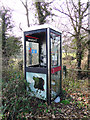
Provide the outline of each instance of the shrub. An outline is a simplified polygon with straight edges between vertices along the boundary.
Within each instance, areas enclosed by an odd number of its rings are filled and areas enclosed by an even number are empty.
[[[8,71],[8,78],[7,82],[3,80],[2,83],[2,89],[3,95],[2,99],[3,107],[3,111],[4,117],[8,118],[9,119],[14,119],[12,118],[16,119],[20,117],[22,112],[23,114],[27,112],[29,112],[30,108],[29,106],[31,106],[28,104],[31,104],[27,101],[30,101],[31,97],[29,95],[29,91],[26,90],[26,87],[29,87],[29,83],[25,82],[27,81],[25,80],[22,72],[14,70],[13,68],[12,71]]]
[[[20,60],[18,63],[19,70],[23,71],[23,60]]]

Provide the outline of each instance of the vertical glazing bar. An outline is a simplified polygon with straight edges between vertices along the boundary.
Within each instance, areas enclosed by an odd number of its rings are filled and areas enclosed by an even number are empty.
[[[47,89],[47,95],[48,93],[47,100],[48,104],[52,103],[51,102],[51,98],[50,87],[51,86],[50,83],[50,78],[51,80],[50,75],[50,30],[51,29],[47,28],[47,44],[48,56],[47,55],[48,59],[48,77],[47,82],[48,82],[47,86],[48,84]]]
[[[26,43],[25,36],[25,32],[24,35],[24,76],[26,80]]]
[[[60,92],[62,95],[62,33],[60,36],[60,64],[61,68],[60,73]]]

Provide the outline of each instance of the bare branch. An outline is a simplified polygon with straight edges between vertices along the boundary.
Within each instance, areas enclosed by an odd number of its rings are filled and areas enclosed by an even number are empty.
[[[45,3],[46,6],[51,4],[56,0],[53,0],[50,2]]]
[[[86,7],[82,12],[82,17],[83,15],[87,10],[89,6],[88,2]]]
[[[78,10],[73,1],[74,0],[70,0],[72,1],[72,4],[77,11],[78,11]]]
[[[21,22],[19,25],[20,30],[23,31],[23,29],[21,27]]]
[[[54,9],[67,16],[70,18],[72,18],[72,20],[76,22],[71,16],[63,11],[59,10],[58,8],[54,8]],[[56,16],[60,17],[57,15],[56,15]]]
[[[26,6],[22,0],[20,0],[25,8],[26,8]]]
[[[89,32],[88,26],[87,28],[81,27],[82,29],[88,32]]]
[[[69,14],[63,11],[65,10],[62,10],[61,12],[61,10],[55,7],[54,9],[65,15],[69,17],[72,23],[73,27],[76,33],[77,31],[77,30],[75,26],[74,22],[76,22],[76,21],[71,14],[69,8],[68,3],[66,3],[67,5],[67,7]],[[67,1],[68,0],[66,0],[66,1]]]
[[[69,14],[73,27],[75,31],[76,32],[77,32],[73,19],[68,5],[68,1],[66,0],[67,9],[69,13]]]
[[[25,2],[25,3],[21,0],[20,0],[25,8],[26,10],[27,23],[27,26],[30,27],[29,20],[29,11],[28,7],[27,0]]]
[[[89,15],[88,13],[84,15],[83,14],[83,18]]]

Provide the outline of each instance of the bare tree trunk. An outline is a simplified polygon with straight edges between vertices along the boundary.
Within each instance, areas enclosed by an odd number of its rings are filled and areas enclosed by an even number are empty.
[[[5,19],[6,13],[6,12],[2,14],[2,62],[3,68],[8,66],[8,57],[6,53],[6,34],[5,36],[6,30],[6,22],[5,24],[6,20],[6,17]]]
[[[26,1],[26,3],[25,3],[21,0],[20,0],[25,8],[26,10],[27,23],[27,26],[30,27],[29,20],[29,11],[28,7],[27,0]]]
[[[43,11],[42,13],[41,7],[41,3],[39,2],[37,2],[35,3],[36,7],[38,16],[38,20],[40,25],[43,24],[44,24],[45,21],[44,20]]]
[[[81,49],[82,45],[81,47],[81,41],[79,37],[79,35],[77,35],[77,51],[76,55],[77,61],[77,70],[78,68],[77,77],[79,79],[81,79],[81,70],[80,72],[81,66],[82,54],[82,47]]]
[[[36,2],[35,5],[37,12],[38,16],[38,20],[40,25],[46,23],[46,18],[51,15],[53,15],[49,9],[48,11],[48,5],[52,3],[53,1],[48,3],[44,2],[43,1],[43,5],[42,2]]]
[[[25,9],[26,7],[26,12],[27,22],[27,26],[30,27],[29,20],[29,12],[27,2],[27,0],[26,1],[26,5]]]
[[[88,65],[87,69],[90,70],[90,1],[88,0],[88,5],[89,5],[89,8],[88,8],[88,61],[87,61],[87,65]],[[90,73],[88,72],[88,80],[90,80]],[[90,81],[89,82],[90,82]]]
[[[27,26],[30,27],[29,20],[29,14],[28,10],[26,10],[27,22]]]
[[[88,66],[87,69],[90,71],[90,41],[89,43],[88,47],[89,45],[88,52],[88,62],[87,60],[88,64],[87,62]],[[90,73],[89,71],[88,74],[88,78],[90,81]],[[89,42],[90,40],[90,32],[89,34]]]

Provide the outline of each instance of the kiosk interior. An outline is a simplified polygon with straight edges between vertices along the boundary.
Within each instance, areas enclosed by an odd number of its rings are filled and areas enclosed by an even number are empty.
[[[29,31],[25,31],[24,34],[24,64],[25,76],[26,80],[30,83],[31,95],[47,101],[49,105],[51,101],[52,100],[54,99],[60,94],[61,90],[61,85],[62,75],[61,71],[62,65],[61,42],[61,34],[60,32],[55,30],[50,27],[46,27],[42,25],[40,25],[40,28],[34,29]]]

